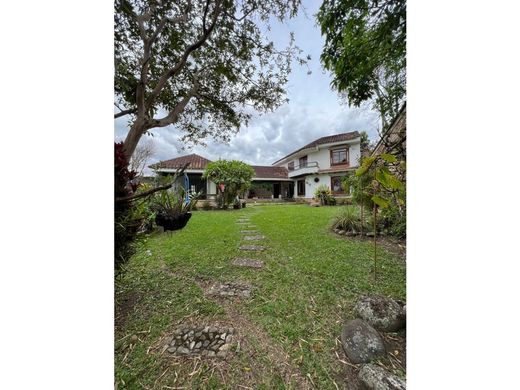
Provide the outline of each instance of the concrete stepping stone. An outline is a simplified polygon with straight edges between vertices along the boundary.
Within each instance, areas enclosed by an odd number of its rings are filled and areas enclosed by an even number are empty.
[[[263,261],[253,259],[243,258],[235,258],[232,262],[233,265],[237,266],[255,268],[262,268],[264,264]]]
[[[224,358],[230,349],[234,332],[234,328],[209,326],[182,326],[174,331],[174,335],[167,340],[164,350],[173,355],[180,356],[193,356],[198,355],[208,357],[219,357]]]
[[[266,249],[264,246],[252,245],[243,245],[239,247],[240,250],[249,251],[262,251]]]
[[[218,283],[211,286],[208,291],[208,295],[214,296],[218,296],[226,298],[229,297],[250,298],[252,289],[251,285],[243,283],[235,283],[232,282],[228,283]]]
[[[260,232],[257,230],[241,230],[240,233],[245,234],[255,234]]]
[[[261,235],[252,235],[250,236],[244,236],[243,239],[248,241],[259,240],[264,240],[265,238],[265,236]]]

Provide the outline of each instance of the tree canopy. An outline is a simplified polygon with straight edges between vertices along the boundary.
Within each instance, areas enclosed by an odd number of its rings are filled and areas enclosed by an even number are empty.
[[[236,160],[218,160],[208,164],[203,174],[203,178],[211,180],[218,185],[223,184],[225,185],[223,195],[224,204],[228,204],[232,202],[235,197],[250,187],[252,178],[254,175],[254,171],[252,167],[246,163]]]
[[[381,115],[383,130],[397,114],[406,96],[406,0],[324,0],[317,17],[325,42],[321,57],[324,67],[333,73],[333,87],[345,96],[349,105],[360,106],[363,102],[372,101]]]
[[[307,60],[299,57],[301,51],[295,46],[292,34],[287,48],[277,48],[265,35],[271,20],[281,21],[296,15],[301,0],[115,0],[115,104],[118,110],[114,117],[129,116],[130,130],[124,142],[125,153],[131,157],[141,136],[154,128],[176,125],[183,133],[183,140],[197,143],[209,136],[225,141],[250,119],[252,112],[265,112],[275,109],[286,100],[284,86],[287,81],[292,61],[296,57],[301,64]]]

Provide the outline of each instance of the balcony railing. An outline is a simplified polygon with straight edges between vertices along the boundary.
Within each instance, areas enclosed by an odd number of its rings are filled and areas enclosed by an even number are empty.
[[[290,167],[289,165],[288,170],[288,177],[292,177],[304,174],[310,174],[315,173],[318,171],[319,167],[318,162],[314,162],[310,161],[312,162],[308,162],[298,165]]]

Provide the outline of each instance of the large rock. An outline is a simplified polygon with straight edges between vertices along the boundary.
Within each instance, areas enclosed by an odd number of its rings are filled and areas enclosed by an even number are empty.
[[[395,332],[405,327],[406,323],[405,311],[404,311],[402,306],[393,299],[381,296],[368,296],[360,299],[355,306],[355,310],[358,316],[380,331],[387,332]]]
[[[342,344],[345,351],[350,360],[354,363],[367,363],[375,358],[385,354],[385,348],[383,340],[377,331],[361,319],[355,319],[347,322],[342,329],[341,338]]]
[[[373,364],[365,364],[359,372],[358,377],[366,389],[373,390],[406,390],[406,385],[405,381],[382,368]]]

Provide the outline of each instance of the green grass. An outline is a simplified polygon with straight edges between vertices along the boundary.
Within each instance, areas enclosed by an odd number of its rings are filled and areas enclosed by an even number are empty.
[[[194,388],[235,388],[246,381],[255,388],[291,388],[297,385],[285,382],[274,362],[265,356],[250,356],[241,351],[226,363],[215,363],[211,361],[176,360],[176,364],[149,349],[177,324],[186,321],[206,323],[226,317],[226,309],[205,297],[199,285],[206,282],[243,280],[255,286],[252,300],[237,303],[235,309],[284,351],[289,357],[289,363],[321,389],[335,389],[342,369],[334,354],[342,322],[352,315],[351,311],[357,297],[367,293],[378,293],[401,299],[405,299],[405,263],[394,255],[382,249],[378,249],[378,284],[373,284],[373,244],[339,237],[329,231],[330,222],[341,207],[311,207],[304,205],[252,206],[242,210],[195,212],[185,229],[174,233],[150,236],[130,262],[124,276],[116,282],[116,303],[121,304],[126,299],[134,302],[123,320],[117,320],[115,360],[116,380],[119,389],[158,388],[164,386]],[[250,216],[251,222],[267,238],[259,244],[269,247],[265,252],[244,254],[237,250],[241,242],[241,227],[234,222],[242,215]],[[258,271],[231,266],[230,260],[235,257],[250,257],[263,260],[266,266]],[[131,334],[140,337],[136,342],[129,342]],[[262,347],[258,341],[256,348],[259,352]]]

